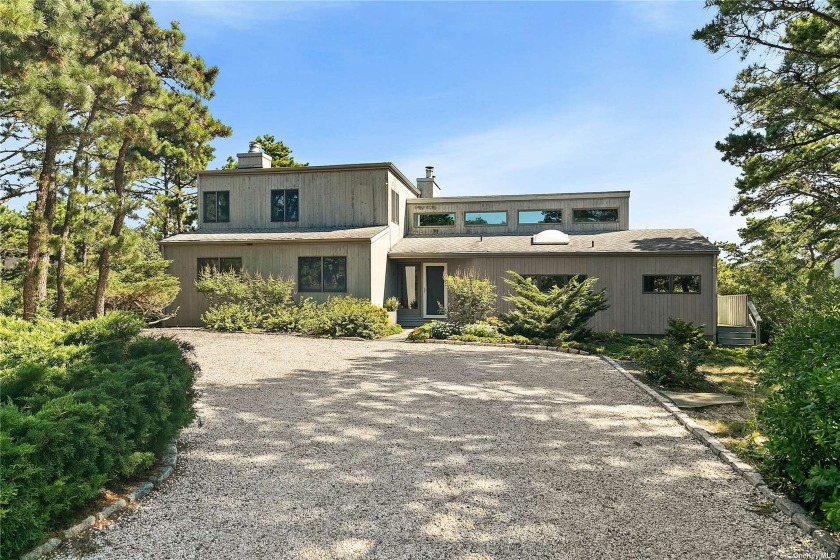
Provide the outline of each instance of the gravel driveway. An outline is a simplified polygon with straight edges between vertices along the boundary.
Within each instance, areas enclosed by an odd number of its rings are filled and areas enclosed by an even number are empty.
[[[821,551],[783,516],[755,505],[762,497],[688,434],[677,422],[607,364],[597,358],[545,352],[462,346],[414,345],[396,341],[331,341],[276,335],[213,334],[198,330],[172,329],[168,333],[193,343],[202,369],[199,420],[181,434],[178,472],[138,506],[55,555],[62,558],[460,558],[813,558]]]

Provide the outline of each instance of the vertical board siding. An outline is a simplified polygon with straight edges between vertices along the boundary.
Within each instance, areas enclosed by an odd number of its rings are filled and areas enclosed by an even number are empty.
[[[748,295],[720,295],[717,299],[718,324],[728,326],[748,326],[748,311],[747,307]]]
[[[715,331],[716,302],[714,280],[715,255],[691,256],[658,256],[634,255],[628,256],[534,257],[485,257],[450,259],[425,259],[426,262],[447,262],[449,274],[473,269],[480,275],[491,280],[497,287],[498,307],[501,312],[509,310],[511,305],[503,298],[511,292],[503,280],[508,269],[523,274],[582,274],[599,279],[595,289],[606,288],[610,308],[596,315],[589,327],[597,331],[615,330],[627,334],[663,334],[669,318],[680,318],[705,327],[706,334],[711,337]],[[643,294],[641,277],[645,274],[701,274],[701,294]]]
[[[372,304],[382,306],[386,297],[388,264],[388,252],[390,248],[390,239],[388,234],[384,234],[370,244],[370,287],[369,296]]]
[[[565,232],[590,232],[619,231],[629,229],[629,199],[625,196],[604,196],[557,198],[541,198],[539,194],[530,199],[467,201],[449,201],[445,199],[437,200],[428,198],[418,199],[408,205],[408,219],[409,231],[411,235],[504,234],[515,233],[530,234],[549,229],[559,229]],[[573,223],[573,209],[591,209],[593,208],[617,208],[619,212],[619,222],[591,223]],[[518,224],[518,214],[519,210],[561,210],[563,224]],[[507,225],[468,226],[464,222],[464,212],[507,211]],[[455,225],[448,227],[420,227],[416,225],[415,215],[424,213],[455,213]]]
[[[311,228],[316,227],[361,227],[388,224],[389,193],[385,187],[388,180],[389,171],[384,168],[375,169],[288,173],[252,173],[212,175],[202,175],[199,187],[199,230],[204,231],[223,231],[243,229]],[[299,222],[272,222],[270,210],[270,192],[278,189],[299,189]],[[223,223],[203,223],[203,191],[230,191],[230,221]]]
[[[166,322],[166,326],[201,326],[200,316],[208,307],[206,297],[198,292],[195,286],[197,274],[197,259],[207,257],[241,257],[244,270],[254,273],[292,278],[297,285],[298,256],[347,256],[347,294],[365,298],[371,298],[371,243],[358,243],[298,243],[276,244],[176,244],[164,246],[165,258],[172,261],[168,272],[179,278],[181,290],[170,310],[178,310],[175,318]],[[323,302],[330,296],[343,294],[325,293],[303,293],[302,295]]]

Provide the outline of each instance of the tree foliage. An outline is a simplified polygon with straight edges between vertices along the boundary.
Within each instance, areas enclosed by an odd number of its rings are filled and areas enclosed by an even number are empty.
[[[466,325],[481,322],[495,315],[496,305],[496,288],[490,280],[482,278],[473,270],[459,271],[453,275],[447,275],[444,280],[448,292],[447,305],[445,312],[449,321],[459,325]]]
[[[835,531],[840,530],[840,281],[835,281],[831,286],[819,291],[809,303],[790,312],[790,319],[780,331],[763,362],[760,380],[773,392],[760,411],[761,428],[768,438],[768,469],[779,480],[789,483],[793,492],[800,500],[821,512]]]
[[[256,137],[254,141],[259,144],[263,152],[271,157],[271,168],[298,167],[308,166],[308,163],[301,163],[296,161],[292,155],[292,150],[274,136],[269,134],[265,134]],[[239,163],[232,157],[228,157],[227,161],[222,169],[236,169]]]
[[[511,290],[511,295],[503,296],[505,300],[513,304],[513,310],[500,317],[505,326],[507,334],[524,336],[530,339],[553,341],[581,340],[589,334],[588,323],[597,313],[608,308],[606,289],[595,293],[594,288],[598,278],[580,279],[576,276],[565,286],[553,286],[550,290],[543,292],[533,283],[532,279],[524,277],[513,271],[507,271],[509,278],[503,279]]]
[[[731,212],[750,216],[761,214],[761,218],[751,218],[742,234],[745,243],[758,242],[792,251],[797,257],[796,267],[828,270],[835,259],[840,258],[840,87],[840,3],[814,0],[708,0],[706,6],[717,10],[713,20],[693,34],[713,52],[737,51],[748,64],[738,75],[734,86],[723,94],[735,110],[733,130],[717,147],[723,154],[723,159],[741,168],[741,174],[736,183],[738,199]]]

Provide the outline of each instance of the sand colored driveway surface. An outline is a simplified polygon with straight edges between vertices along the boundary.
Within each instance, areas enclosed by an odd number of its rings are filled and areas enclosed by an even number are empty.
[[[178,472],[138,506],[54,556],[102,558],[414,558],[803,558],[821,551],[782,515],[756,506],[763,498],[641,392],[603,361],[596,358],[546,352],[462,346],[418,345],[392,341],[361,342],[319,340],[278,335],[213,334],[198,330],[172,329],[168,333],[193,343],[201,366],[199,420],[180,436]]]

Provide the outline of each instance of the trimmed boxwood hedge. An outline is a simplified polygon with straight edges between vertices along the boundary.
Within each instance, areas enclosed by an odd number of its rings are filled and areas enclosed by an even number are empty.
[[[11,558],[45,540],[48,530],[68,523],[74,512],[97,495],[106,484],[123,480],[148,467],[182,427],[193,419],[195,365],[184,356],[189,347],[170,339],[137,337],[144,322],[132,314],[117,312],[102,318],[74,324],[55,320],[39,320],[34,325],[15,318],[0,317],[0,523],[0,558]]]

